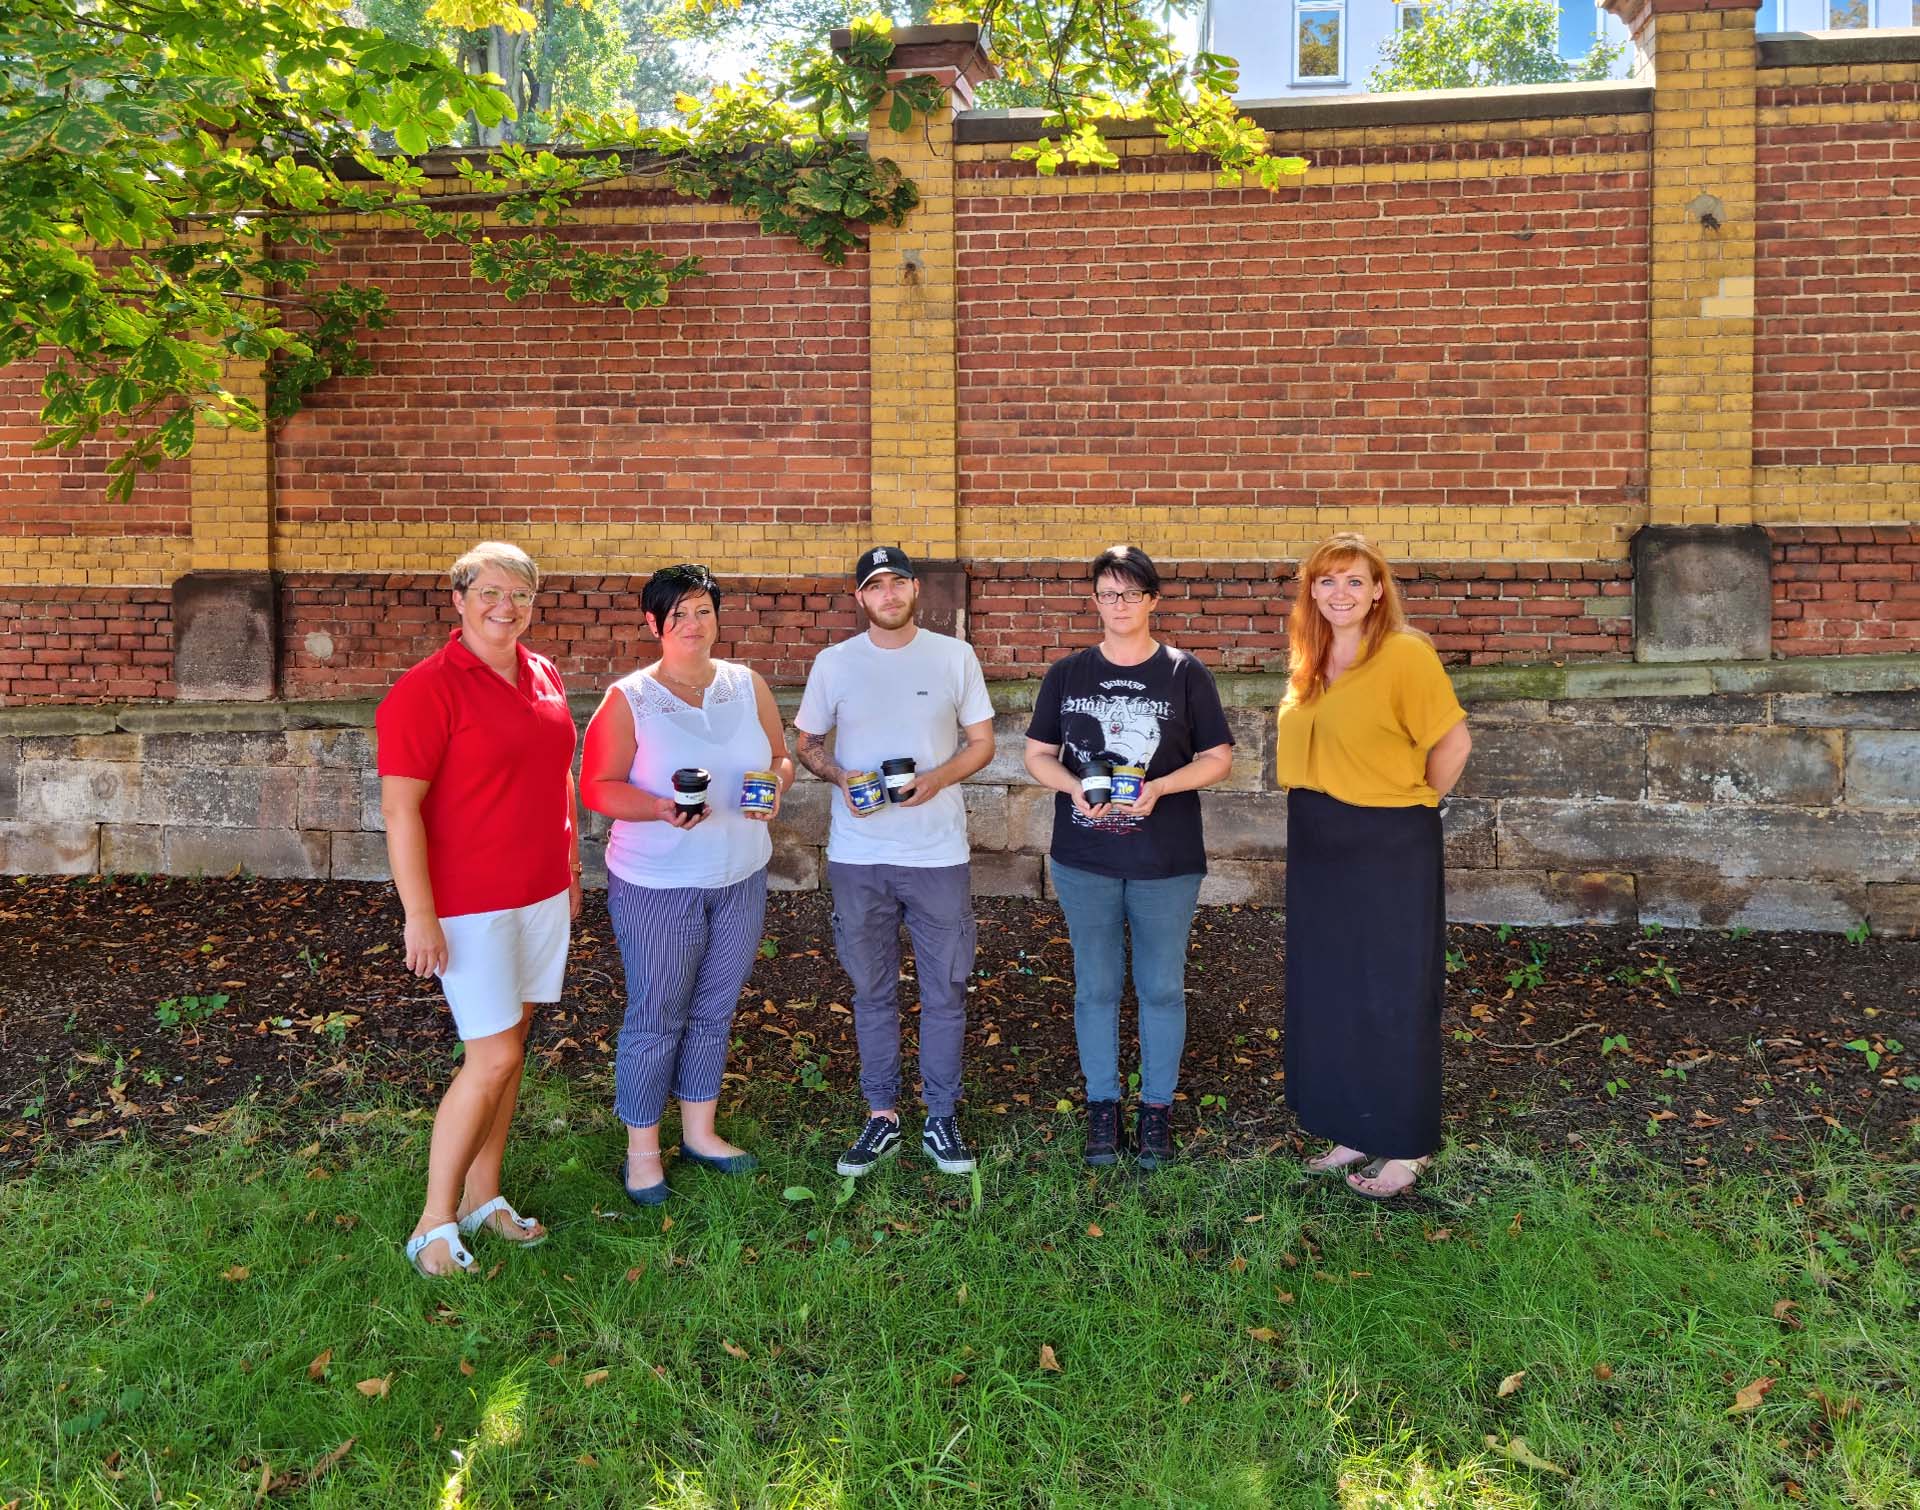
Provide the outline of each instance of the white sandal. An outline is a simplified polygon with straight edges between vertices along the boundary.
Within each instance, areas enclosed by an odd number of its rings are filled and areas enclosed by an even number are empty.
[[[495,1212],[504,1212],[512,1224],[524,1232],[531,1233],[542,1225],[537,1218],[522,1217],[503,1196],[497,1196],[458,1220],[459,1231],[464,1235],[472,1235],[486,1225]],[[519,1239],[506,1239],[519,1247],[537,1246],[546,1240],[548,1233],[543,1230],[538,1235]]]
[[[434,1227],[407,1240],[403,1250],[407,1259],[417,1272],[424,1278],[440,1278],[469,1271],[476,1265],[473,1256],[460,1242],[461,1228],[457,1223],[448,1222]],[[438,1273],[422,1267],[421,1255],[428,1246],[438,1240],[445,1240],[455,1269]]]

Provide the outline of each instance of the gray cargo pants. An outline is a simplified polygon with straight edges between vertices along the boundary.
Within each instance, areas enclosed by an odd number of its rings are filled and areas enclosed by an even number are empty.
[[[969,866],[923,867],[829,863],[834,935],[839,958],[852,983],[855,1026],[861,1062],[860,1087],[872,1111],[896,1110],[900,1077],[899,967],[901,921],[912,939],[920,998],[920,1069],[927,1114],[934,1117],[953,1116],[960,1098],[967,984],[973,968],[977,931],[971,900]]]

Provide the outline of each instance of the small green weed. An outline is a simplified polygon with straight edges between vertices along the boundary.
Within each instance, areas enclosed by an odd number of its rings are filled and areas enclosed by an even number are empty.
[[[153,1016],[161,1026],[176,1030],[189,1027],[196,1029],[209,1020],[229,1003],[231,997],[225,993],[214,993],[205,996],[191,995],[165,999],[156,1006]]]
[[[1844,936],[1849,944],[1857,946],[1864,945],[1872,935],[1870,923],[1864,919],[1856,925],[1846,930]]]

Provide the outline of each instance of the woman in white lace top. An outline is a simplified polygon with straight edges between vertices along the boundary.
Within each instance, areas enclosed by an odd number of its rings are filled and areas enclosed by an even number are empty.
[[[616,1060],[616,1111],[629,1130],[622,1184],[637,1203],[658,1204],[669,1194],[661,1158],[660,1125],[669,1095],[680,1101],[680,1159],[728,1173],[750,1173],[757,1161],[717,1133],[715,1118],[735,1004],[756,956],[764,917],[770,824],[794,775],[777,706],[763,677],[743,666],[713,658],[721,590],[705,566],[681,565],[657,571],[642,592],[641,613],[660,641],[661,656],[611,687],[586,730],[580,799],[615,820],[607,848],[610,915],[625,967],[628,1003]],[[742,809],[743,786],[748,772],[773,775],[772,811]],[[676,799],[675,772],[706,772],[705,805]]]

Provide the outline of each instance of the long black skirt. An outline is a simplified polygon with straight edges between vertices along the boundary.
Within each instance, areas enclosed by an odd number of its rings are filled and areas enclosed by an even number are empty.
[[[1442,830],[1438,812],[1428,807],[1387,808],[1351,806],[1318,792],[1292,788],[1287,803],[1285,1081],[1287,1101],[1306,1132],[1378,1157],[1415,1158],[1435,1152],[1441,1141],[1441,1016],[1445,977],[1445,920]]]

